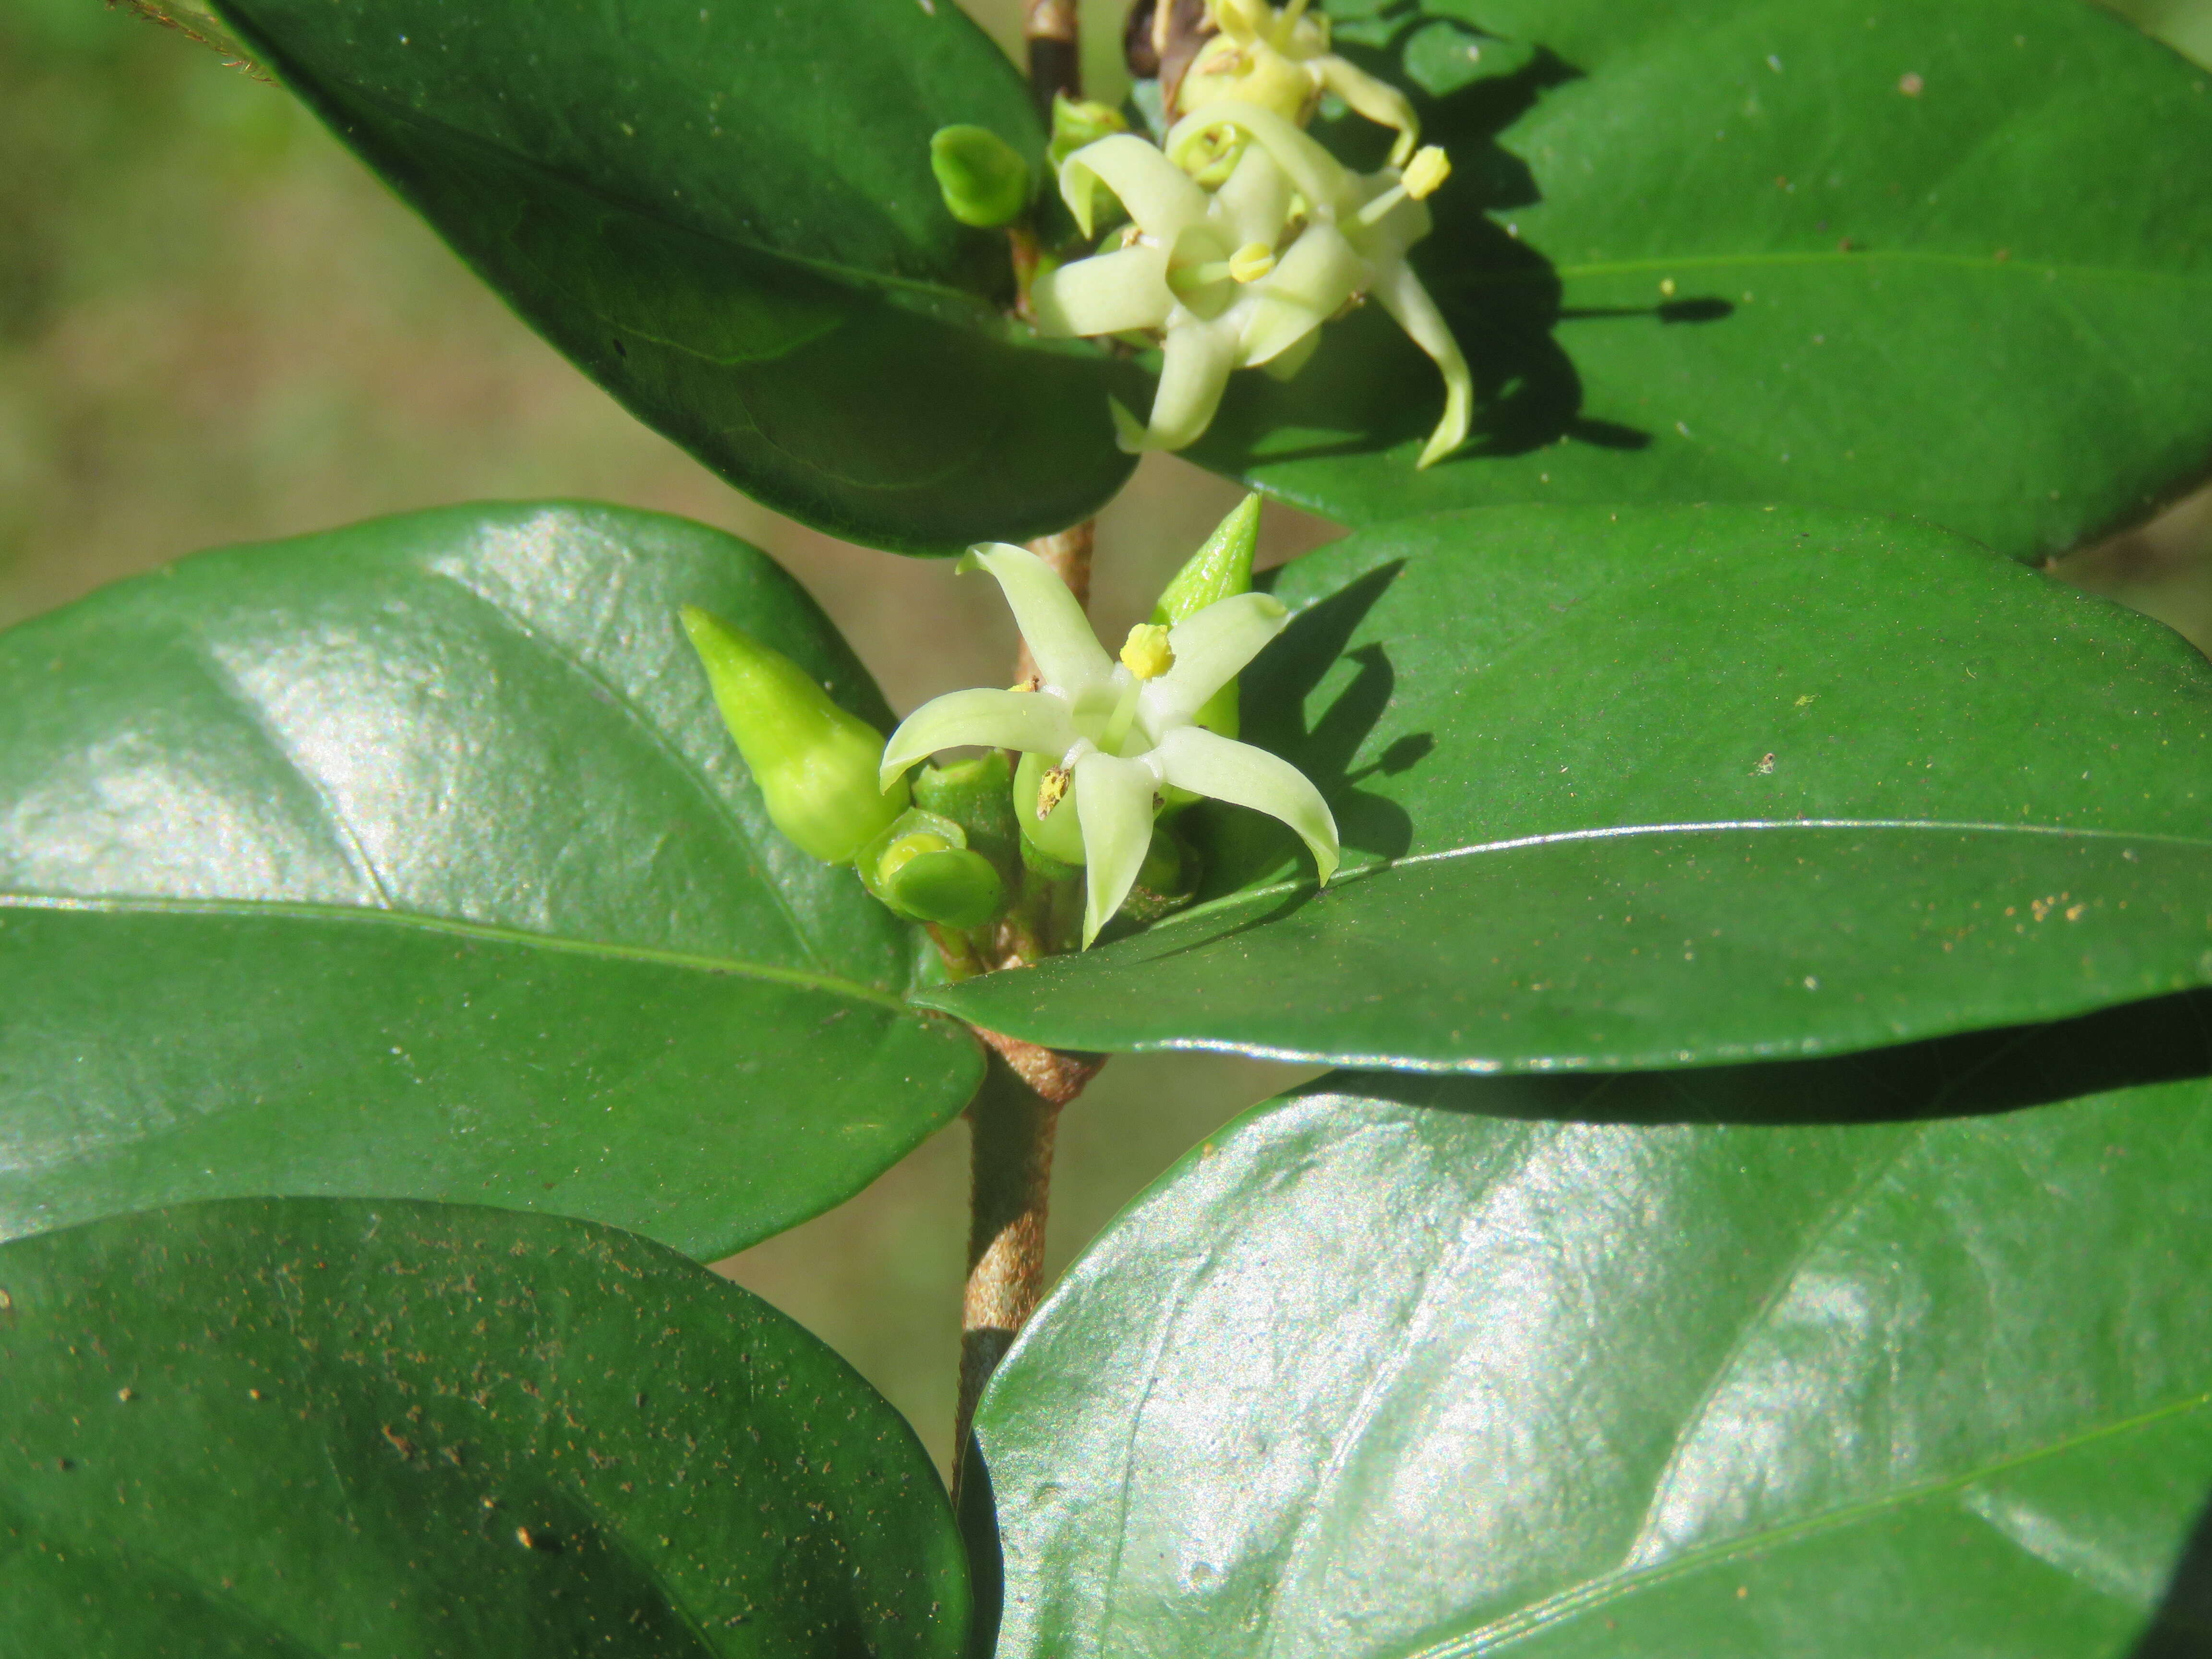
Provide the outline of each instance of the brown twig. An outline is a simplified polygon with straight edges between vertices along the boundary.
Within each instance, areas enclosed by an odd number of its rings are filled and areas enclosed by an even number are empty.
[[[997,1364],[1037,1306],[1042,1287],[1043,1249],[1051,1165],[1058,1115],[1081,1091],[1103,1063],[1104,1056],[1057,1052],[978,1029],[991,1051],[985,1084],[966,1112],[971,1134],[972,1188],[969,1269],[963,1297],[961,1377],[955,1425],[953,1495],[957,1507],[975,1405]]]
[[[1049,124],[1055,94],[1079,99],[1081,88],[1078,0],[1025,0],[1023,29],[1033,95],[1045,120]]]

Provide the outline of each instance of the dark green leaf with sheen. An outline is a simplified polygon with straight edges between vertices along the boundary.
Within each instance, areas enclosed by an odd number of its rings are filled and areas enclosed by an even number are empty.
[[[1608,0],[1424,0],[1350,29],[1388,48],[1349,52],[1403,84],[1445,87],[1438,38],[1469,23],[1505,41],[1460,37],[1486,62],[1542,49],[1512,73],[1474,78],[1421,105],[1429,137],[1447,146],[1457,171],[1435,201],[1438,229],[1414,257],[1474,366],[1482,401],[1476,439],[1460,457],[1417,475],[1412,464],[1442,403],[1436,372],[1376,314],[1340,327],[1296,382],[1238,375],[1221,418],[1193,458],[1347,523],[1498,501],[1745,501],[1911,512],[2029,557],[2147,510],[2201,472],[2212,455],[2212,105],[2203,71],[2080,0],[1672,0],[1625,8]]]
[[[2056,1030],[1951,1041],[1855,1060],[1601,1079],[1332,1078],[1255,1112],[1192,1155],[1093,1244],[1007,1358],[978,1419],[999,1509],[1006,1587],[1000,1658],[1273,1659],[1739,1659],[1952,1653],[2035,1659],[2201,1652],[2212,1636],[2204,1519],[2212,1494],[2212,1215],[2201,1199],[2212,1147],[2212,1088],[2130,1066],[2146,1047],[2185,1073],[2212,1066],[2202,997]],[[1511,1121],[1514,1116],[1662,1119],[1659,1124]],[[1705,1121],[1827,1116],[1784,1127]]]
[[[561,1210],[635,1228],[696,1255],[719,1254],[818,1212],[854,1193],[965,1103],[981,1066],[963,1032],[904,1007],[913,939],[853,878],[803,856],[769,825],[676,621],[679,604],[698,603],[793,656],[864,719],[888,722],[879,695],[812,603],[765,556],[720,532],[658,515],[558,505],[447,509],[190,559],[0,635],[1,1235],[195,1197],[276,1191],[433,1197]]]
[[[968,1594],[950,1516],[927,1459],[903,1420],[826,1347],[748,1293],[641,1239],[585,1224],[462,1206],[300,1200],[226,1201],[111,1220],[0,1247],[0,1647],[11,1654],[127,1659],[404,1654],[430,1659],[569,1653],[678,1659],[767,1653],[949,1659],[963,1649]]]
[[[1040,1042],[1085,1048],[1220,1048],[1365,1066],[1476,1070],[1664,1066],[1850,1049],[1955,1030],[2036,1021],[2212,981],[2212,798],[2199,763],[2212,736],[2212,667],[2169,630],[1929,529],[1907,524],[1748,509],[1488,509],[1375,528],[1286,568],[1276,591],[1298,614],[1243,678],[1244,735],[1297,763],[1329,796],[1353,872],[1316,896],[1294,842],[1253,814],[1206,817],[1209,902],[1118,945],[923,994],[978,1024]]]
[[[929,137],[947,124],[979,124],[1040,162],[1043,139],[1020,77],[955,4],[836,0],[777,7],[747,0],[631,0],[620,6],[505,0],[458,6],[418,0],[223,0],[225,14],[273,68],[533,325],[637,414],[763,502],[836,533],[905,551],[951,552],[975,539],[1056,530],[1097,506],[1128,472],[1111,439],[1101,359],[1087,347],[1041,347],[1000,315],[1012,281],[1005,236],[962,227],[944,207],[928,165]]]

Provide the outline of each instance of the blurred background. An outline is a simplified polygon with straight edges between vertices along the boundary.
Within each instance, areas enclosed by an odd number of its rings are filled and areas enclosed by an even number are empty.
[[[808,586],[854,641],[900,713],[939,692],[1003,677],[1016,641],[992,584],[955,580],[949,564],[902,559],[839,544],[757,507],[636,422],[528,331],[287,95],[226,66],[209,50],[98,0],[0,0],[0,626],[194,550],[465,499],[580,495],[673,512],[726,528],[768,550]],[[914,1422],[942,1465],[949,1449],[965,1236],[966,1141],[956,1124],[841,1209],[720,1265],[842,1352]],[[1054,1274],[1137,1192],[1228,1117],[1312,1073],[1222,1056],[1119,1058],[1063,1119],[1048,1254]],[[1163,580],[1238,497],[1235,487],[1169,457],[1150,457],[1101,521],[1094,610],[1109,637],[1140,618]],[[2137,530],[2057,562],[2057,574],[2142,608],[2212,648],[2212,491]],[[2130,0],[2118,9],[2200,62],[2212,64],[2212,0]],[[1094,95],[1119,98],[1119,4],[1085,7],[1086,70]],[[1339,533],[1328,523],[1271,507],[1262,529],[1263,562],[1292,557]],[[975,0],[969,9],[1005,43],[1014,44],[1017,0]]]

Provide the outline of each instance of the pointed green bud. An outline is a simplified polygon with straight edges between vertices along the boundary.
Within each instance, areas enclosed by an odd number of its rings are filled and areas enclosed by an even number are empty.
[[[952,820],[921,809],[909,809],[860,851],[856,863],[865,886],[874,897],[908,920],[937,923],[965,931],[988,924],[1005,909],[1006,884],[990,860],[967,847],[964,831]]]
[[[981,228],[996,228],[1012,222],[1027,208],[1032,190],[1029,167],[1010,144],[988,129],[962,124],[939,130],[930,140],[930,163],[947,209],[962,223]]]
[[[1227,515],[1162,592],[1151,617],[1153,623],[1174,626],[1206,606],[1250,590],[1261,514],[1261,497],[1255,493],[1247,495]]]
[[[1063,92],[1055,91],[1053,102],[1051,131],[1047,156],[1055,173],[1068,156],[1091,143],[1127,131],[1127,124],[1115,108],[1097,101],[1071,99]]]
[[[1163,591],[1152,616],[1154,623],[1178,624],[1211,604],[1250,591],[1261,515],[1261,496],[1249,493],[1226,516]],[[1241,726],[1237,682],[1233,679],[1221,688],[1194,715],[1194,723],[1230,738],[1237,738]],[[1167,799],[1175,805],[1188,804],[1184,792],[1170,790]]]
[[[878,784],[883,735],[834,702],[821,686],[790,659],[693,605],[681,611],[684,629],[705,667],[718,707],[779,830],[810,855],[832,864],[849,863],[865,844],[882,832],[907,806],[908,790],[902,779],[886,792]]]

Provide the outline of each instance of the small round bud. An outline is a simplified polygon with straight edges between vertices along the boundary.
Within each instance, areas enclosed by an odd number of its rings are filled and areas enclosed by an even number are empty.
[[[915,854],[880,885],[892,908],[911,918],[963,930],[983,927],[995,919],[1003,908],[1006,896],[1003,880],[989,861],[971,850],[947,848]]]
[[[1087,144],[1127,130],[1126,122],[1115,108],[1097,101],[1071,99],[1063,92],[1054,91],[1048,158],[1055,171],[1067,157]]]
[[[1171,668],[1176,659],[1169,641],[1170,629],[1155,623],[1139,623],[1131,629],[1120,654],[1120,661],[1140,681],[1159,678]]]
[[[996,228],[1013,222],[1028,206],[1031,191],[1030,170],[1019,155],[1000,136],[980,126],[960,125],[939,129],[930,140],[930,164],[948,210],[963,223],[981,228]]]
[[[1005,880],[991,860],[967,846],[965,832],[956,822],[920,807],[908,810],[859,854],[855,866],[869,894],[907,920],[941,924],[964,931],[986,925],[1003,911],[1006,893]]]
[[[1401,184],[1407,196],[1420,201],[1431,194],[1446,181],[1451,172],[1450,161],[1442,147],[1429,145],[1419,149],[1407,164],[1401,177]]]
[[[682,623],[707,672],[714,696],[776,828],[804,851],[828,863],[845,864],[905,810],[908,791],[902,779],[886,792],[878,782],[883,738],[872,726],[840,707],[794,662],[696,607],[684,606]]]
[[[1276,262],[1273,252],[1267,244],[1255,241],[1240,247],[1231,257],[1229,263],[1230,275],[1238,283],[1249,283],[1265,277],[1273,270]]]
[[[877,859],[875,874],[878,884],[889,884],[915,859],[924,854],[952,850],[952,843],[945,836],[924,830],[897,836]]]

